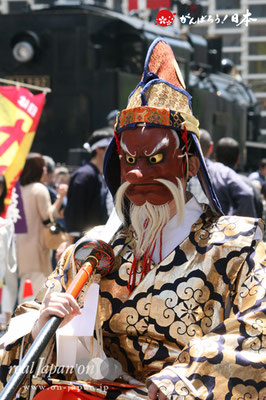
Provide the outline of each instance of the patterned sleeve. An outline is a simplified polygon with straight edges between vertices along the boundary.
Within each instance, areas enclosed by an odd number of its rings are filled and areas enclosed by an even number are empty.
[[[34,302],[29,302],[19,305],[15,312],[15,316],[32,311],[32,309],[38,310],[42,301],[47,294],[54,291],[59,292],[65,292],[67,285],[73,280],[73,276],[76,274],[76,270],[71,258],[73,246],[70,246],[61,257],[57,267],[47,280],[39,292]],[[12,375],[16,367],[27,352],[32,343],[32,338],[30,333],[23,337],[19,337],[15,342],[8,345],[4,350],[2,356],[2,360],[0,370],[0,393]],[[28,375],[27,379],[24,382],[19,391],[19,398],[24,399],[28,398],[30,389],[31,376]],[[54,346],[54,340],[52,339],[45,350],[46,357],[50,354]],[[42,356],[44,357],[44,352]]]
[[[246,258],[231,290],[231,310],[228,317],[211,332],[202,337],[194,338],[182,351],[174,365],[166,367],[161,371],[148,379],[148,385],[152,382],[170,399],[235,399],[257,399],[261,400],[266,398],[266,321],[265,317],[266,309],[265,291],[266,287],[266,272],[265,243],[259,242],[256,247]]]
[[[17,340],[13,343],[8,345],[4,350],[2,354],[2,357],[0,371],[0,393],[14,372],[17,365],[19,364],[20,360],[27,352],[32,343],[32,339],[30,334],[27,335]],[[38,309],[39,305],[34,302],[30,302],[19,305],[15,312],[15,316],[17,316],[27,312],[31,312],[32,309]],[[23,383],[27,386],[28,379]],[[23,388],[20,390],[23,391]]]
[[[78,262],[75,262],[74,258],[75,250],[75,245],[68,247],[61,257],[57,267],[49,277],[40,290],[36,297],[35,301],[21,304],[17,309],[15,313],[16,316],[24,313],[31,312],[32,309],[38,310],[42,302],[48,293],[55,292],[65,292],[77,273],[78,268]],[[32,338],[30,333],[31,329],[30,327],[24,337],[20,337],[19,332],[15,341],[5,347],[2,357],[2,363],[0,369],[0,392],[7,383],[13,373],[15,368],[27,352],[32,343]],[[45,365],[50,366],[56,363],[55,346],[55,340],[53,337],[42,354],[42,360]],[[26,380],[21,387],[19,397],[21,399],[28,399],[30,395],[30,391],[32,387],[31,382],[32,376],[28,376]],[[85,294],[90,282],[88,281],[81,290],[77,298],[78,303],[81,308],[83,307]],[[84,236],[83,240],[87,243],[87,236]]]

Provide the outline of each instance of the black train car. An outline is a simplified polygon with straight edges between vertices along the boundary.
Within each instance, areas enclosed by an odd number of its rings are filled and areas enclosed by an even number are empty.
[[[209,71],[207,42],[195,36],[189,39],[184,38],[172,27],[163,27],[95,6],[84,5],[82,6],[64,6],[50,7],[37,11],[28,11],[23,13],[0,15],[0,77],[50,87],[53,91],[47,95],[47,100],[33,146],[33,150],[50,155],[58,162],[72,162],[68,160],[69,149],[81,148],[89,133],[106,124],[106,114],[113,109],[121,109],[125,107],[128,95],[134,88],[140,79],[147,50],[152,41],[159,36],[166,38],[172,47],[185,79],[193,96],[193,109],[202,126],[212,132],[215,141],[222,136],[232,136],[239,140],[243,149],[247,137],[248,105],[239,103],[239,98],[228,95],[225,86],[221,89],[217,84],[217,74],[204,73],[205,78],[198,74],[190,73],[191,61],[194,69],[201,68],[205,71]],[[229,82],[233,79],[223,74],[221,81]],[[29,61],[22,59],[28,56]]]
[[[217,71],[208,73],[202,72],[199,74],[190,74],[190,90],[193,97],[193,105],[200,122],[200,126],[206,129],[212,134],[215,145],[219,139],[225,136],[232,137],[238,141],[240,145],[240,159],[239,166],[241,170],[247,169],[257,169],[258,160],[265,157],[266,145],[258,145],[257,140],[260,130],[260,114],[259,105],[254,93],[242,82],[235,79],[229,75]]]

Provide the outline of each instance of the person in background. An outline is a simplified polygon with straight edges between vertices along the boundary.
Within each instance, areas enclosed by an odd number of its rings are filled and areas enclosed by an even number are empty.
[[[222,163],[232,169],[236,171],[236,169],[240,159],[240,150],[239,143],[234,139],[230,137],[224,137],[219,140],[217,144],[216,149],[215,157],[217,161]],[[261,194],[256,181],[252,181],[246,176],[240,173],[238,173],[242,180],[252,189],[253,193],[254,207],[255,205],[256,215],[252,215],[250,209],[250,215],[246,216],[255,216],[262,219],[263,211],[263,206],[261,198]]]
[[[64,214],[67,230],[69,234],[69,241],[60,245],[57,251],[57,258],[59,258],[67,246],[77,241],[83,234],[87,230],[96,225],[101,225],[105,223],[111,210],[108,211],[107,205],[108,197],[108,191],[102,175],[103,167],[103,162],[106,149],[111,140],[113,133],[113,128],[106,127],[99,130],[94,131],[84,146],[91,155],[90,161],[76,170],[72,175],[70,181],[67,196],[67,203]]]
[[[266,182],[265,182],[262,187],[261,190],[261,194],[263,205],[263,218],[262,216],[265,225],[266,227]],[[264,231],[264,242],[266,239],[266,228]]]
[[[49,192],[52,204],[54,203],[57,197],[57,195],[54,184],[54,176],[55,166],[55,162],[51,157],[47,155],[43,155],[43,158],[45,162],[45,166],[46,172],[44,178],[44,183],[46,186]]]
[[[63,202],[62,206],[60,210],[60,217],[58,221],[61,223],[65,230],[66,230],[66,225],[64,217],[64,211],[66,207],[67,201],[67,193],[69,185],[70,178],[70,174],[68,168],[63,166],[60,166],[55,168],[54,177],[54,184],[56,191],[64,185],[63,187],[65,187],[66,191],[66,195]]]
[[[114,126],[116,121],[116,117],[119,112],[119,110],[115,109],[111,111],[107,114],[106,118],[107,124],[107,125],[111,127],[112,129]]]
[[[57,176],[56,173],[56,165],[54,160],[49,156],[45,155],[43,156],[45,163],[45,169],[44,182],[49,192],[52,204],[57,200],[58,192],[67,194],[69,179],[69,174],[66,168],[59,170],[57,168]],[[62,212],[66,204],[66,199],[65,197],[61,208]],[[58,176],[64,176],[64,178],[58,179]]]
[[[65,193],[65,196],[62,203],[60,210],[60,217],[62,218],[64,214],[64,210],[66,206],[67,199],[66,197],[68,188],[69,178],[69,173],[67,168],[59,167],[62,169],[56,171],[55,162],[50,156],[45,155],[43,156],[45,163],[45,169],[44,182],[49,192],[52,204],[56,201],[58,195],[61,196]]]
[[[252,180],[259,182],[260,186],[260,191],[265,181],[266,183],[266,158],[262,158],[264,159],[261,159],[259,164],[259,168],[258,170],[251,173],[248,177],[251,181]]]
[[[54,204],[57,198],[64,195],[62,203],[59,211],[59,215],[56,221],[65,228],[64,214],[64,210],[66,206],[67,199],[66,197],[68,188],[68,184],[60,183],[59,185],[55,185],[55,161],[51,157],[47,155],[42,155],[45,162],[45,166],[44,183],[48,190],[50,195],[51,203]],[[54,269],[57,263],[56,254],[56,250],[52,250],[51,254],[52,268]]]
[[[56,183],[55,166],[56,165],[54,160],[49,156],[43,154],[43,158],[45,162],[45,172],[43,180],[43,182],[46,186],[49,192],[52,204],[55,202],[60,192],[60,197],[64,192],[66,197],[68,188],[68,182],[64,182],[64,181]],[[65,196],[60,210],[61,211],[63,216],[63,211],[66,204],[66,198]],[[67,176],[68,178],[69,180],[69,176]]]
[[[210,133],[206,130],[200,128],[200,142],[202,145],[202,150],[213,187],[223,210],[224,214],[229,215],[250,216],[255,218],[256,214],[254,200],[253,189],[247,185],[244,181],[234,170],[223,163],[217,158],[222,156],[218,148],[218,157],[216,155],[216,162],[210,160],[209,157],[213,150],[213,144]],[[189,185],[189,189],[194,195],[194,189],[191,182]],[[196,199],[199,194],[195,193]],[[199,192],[198,188],[197,184],[197,192]]]
[[[16,234],[16,242],[18,269],[20,281],[19,298],[20,303],[22,298],[24,282],[27,278],[32,281],[34,295],[52,270],[51,263],[51,257],[50,250],[46,248],[44,244],[43,231],[45,228],[43,223],[49,219],[51,214],[55,219],[59,217],[59,211],[65,196],[65,191],[59,192],[53,205],[52,205],[48,189],[44,184],[46,171],[44,158],[38,153],[29,153],[26,159],[25,165],[20,178],[21,191],[26,220],[27,229],[27,233]]]
[[[55,188],[57,188],[60,184],[64,183],[63,184],[69,185],[70,178],[70,174],[68,168],[63,166],[59,166],[55,168],[54,176],[54,180]]]
[[[14,239],[14,225],[11,219],[4,218],[0,217],[0,284],[2,284],[1,312],[5,315],[6,324],[10,323],[9,322],[15,306],[17,298],[18,281],[17,276],[17,266]],[[4,215],[5,207],[4,201],[7,193],[5,177],[0,173],[0,215]]]

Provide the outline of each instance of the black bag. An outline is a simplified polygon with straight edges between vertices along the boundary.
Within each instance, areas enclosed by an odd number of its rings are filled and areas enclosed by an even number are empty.
[[[68,235],[65,230],[63,226],[58,222],[54,221],[53,217],[51,216],[50,215],[50,219],[43,222],[44,226],[44,241],[45,247],[49,249],[56,250],[62,242],[67,241],[68,239]]]

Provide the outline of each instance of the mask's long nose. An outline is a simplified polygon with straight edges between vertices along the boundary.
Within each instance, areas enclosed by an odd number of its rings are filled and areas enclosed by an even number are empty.
[[[127,173],[125,177],[128,182],[132,184],[136,184],[139,183],[140,180],[143,179],[143,175],[141,171],[139,169],[135,169],[128,172]]]

